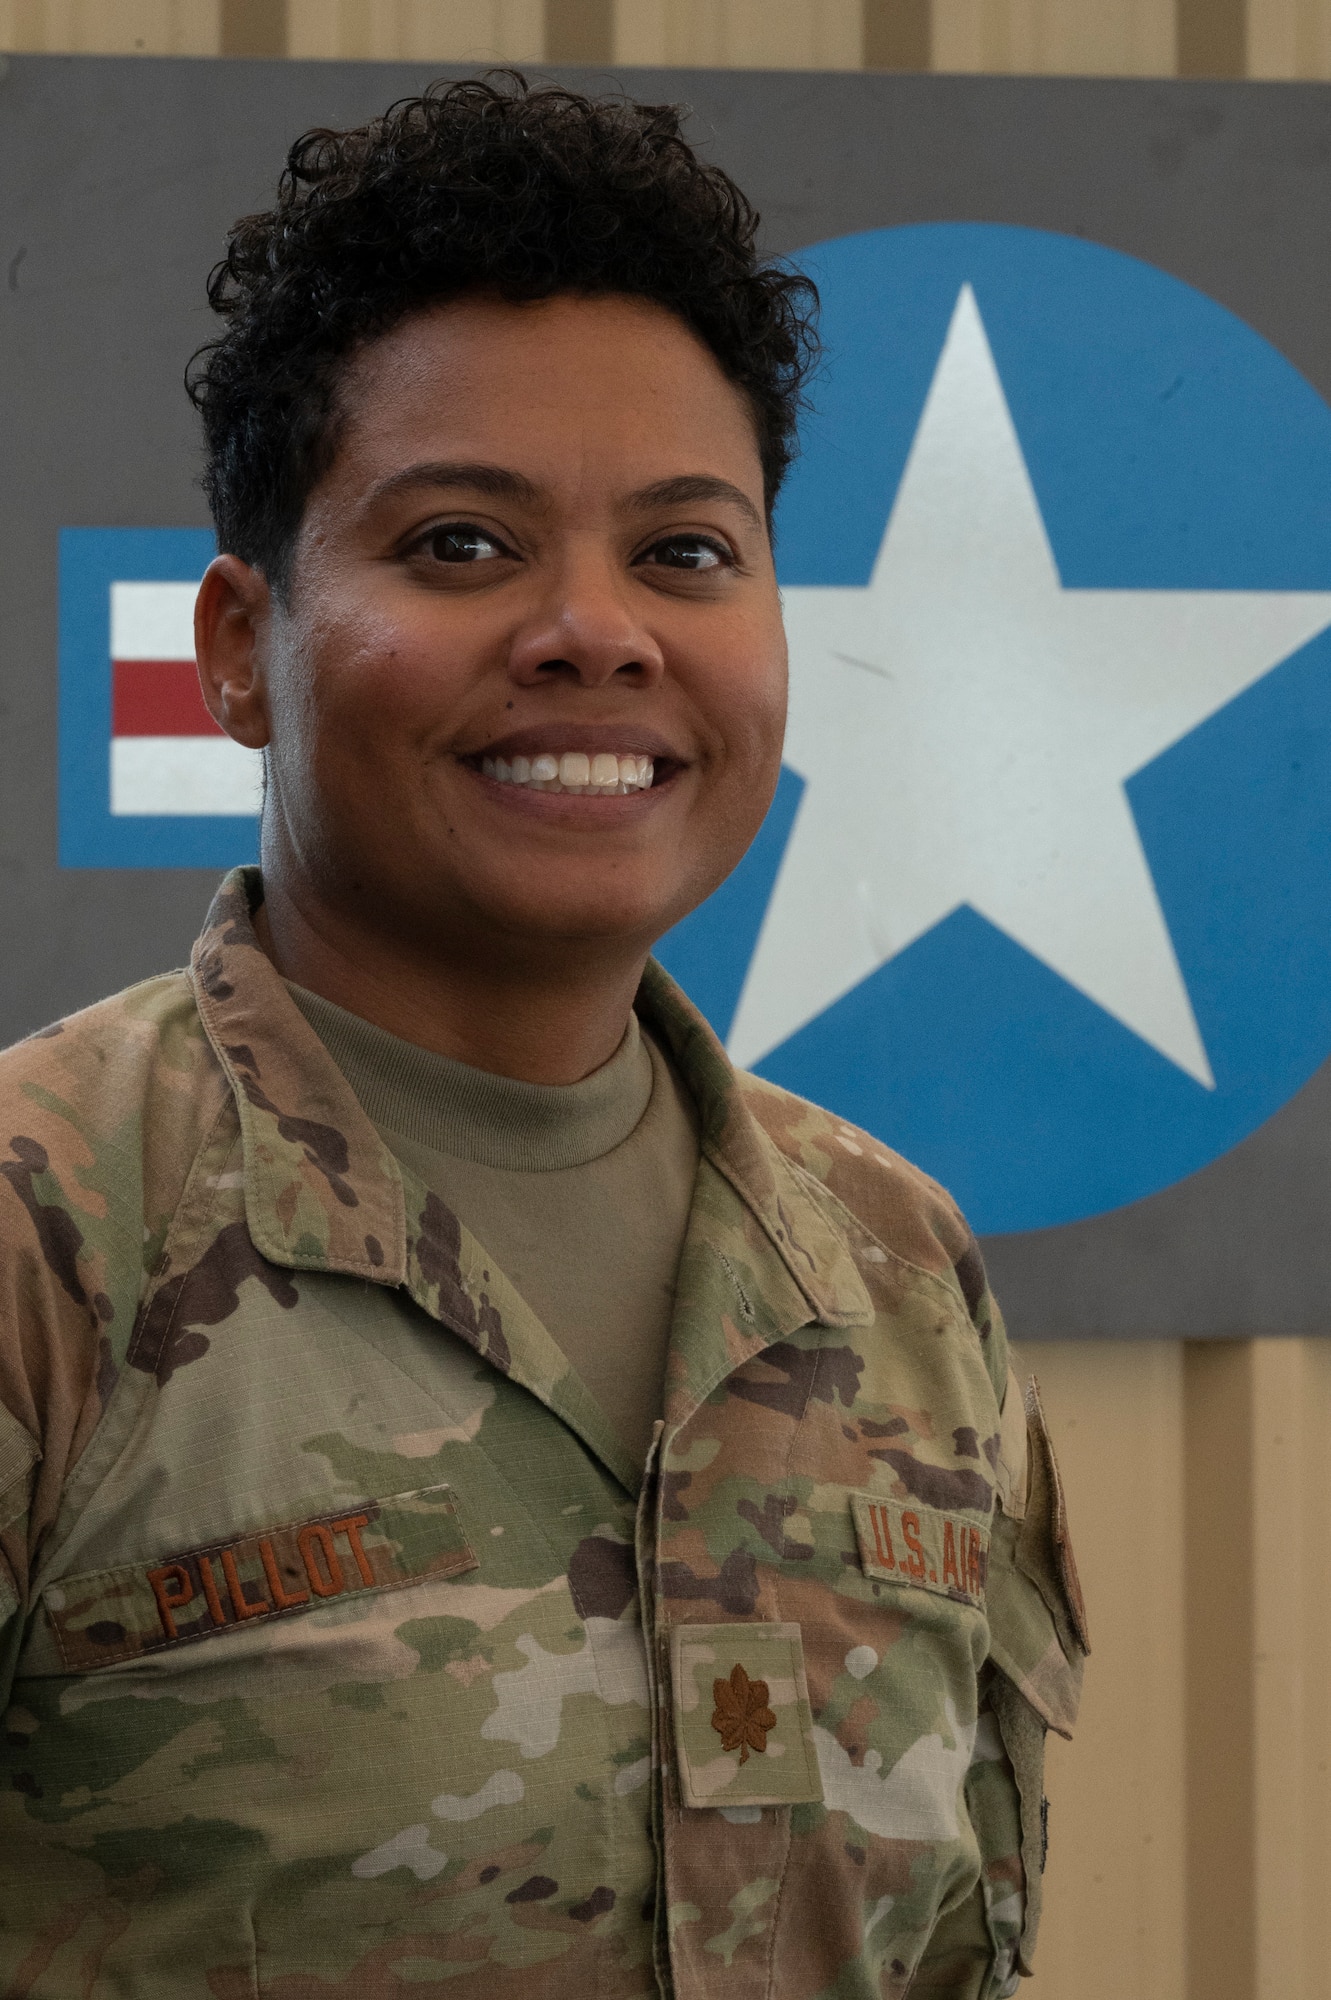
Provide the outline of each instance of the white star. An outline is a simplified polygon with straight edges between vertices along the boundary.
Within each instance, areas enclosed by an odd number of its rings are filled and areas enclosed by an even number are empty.
[[[737,1063],[752,1065],[959,907],[967,904],[1207,1088],[1215,1082],[1125,791],[1128,778],[1331,623],[1331,593],[1063,589],[972,289],[961,290],[868,587],[788,589],[784,595],[793,682],[785,759],[807,782],[735,1016],[729,1047]]]

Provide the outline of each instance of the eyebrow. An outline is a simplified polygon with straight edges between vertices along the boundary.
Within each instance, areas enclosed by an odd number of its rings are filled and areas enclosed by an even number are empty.
[[[495,498],[512,500],[528,506],[539,506],[545,497],[540,488],[520,472],[488,462],[432,461],[409,466],[386,477],[374,490],[374,501],[407,490],[422,488],[466,489]],[[720,501],[734,505],[757,530],[764,530],[763,518],[748,496],[731,482],[710,474],[684,474],[658,481],[629,496],[629,505],[636,513],[700,502]]]
[[[426,487],[453,489],[463,487],[495,498],[515,500],[528,505],[539,505],[543,497],[538,487],[523,475],[511,469],[485,462],[436,461],[414,464],[388,476],[375,487],[372,498],[377,500],[405,490]]]
[[[666,479],[649,486],[631,496],[630,504],[636,511],[646,511],[661,507],[683,506],[695,502],[722,501],[735,506],[760,533],[765,526],[762,516],[747,495],[733,483],[712,475],[688,474]]]

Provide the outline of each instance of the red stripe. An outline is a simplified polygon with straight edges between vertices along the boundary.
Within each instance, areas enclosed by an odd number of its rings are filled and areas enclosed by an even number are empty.
[[[118,660],[113,663],[113,733],[117,736],[194,736],[222,734],[204,704],[194,661]]]

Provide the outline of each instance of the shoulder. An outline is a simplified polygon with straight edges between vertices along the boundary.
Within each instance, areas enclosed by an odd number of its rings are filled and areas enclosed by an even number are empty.
[[[0,1600],[25,1596],[28,1546],[37,1544],[57,1517],[68,1469],[81,1458],[122,1375],[143,1288],[197,1158],[231,1098],[225,1079],[208,1043],[185,974],[168,974],[129,989],[0,1052],[0,1444],[23,1447],[27,1538],[15,1526],[0,1554]]]
[[[205,1034],[187,974],[173,971],[143,982],[52,1024],[0,1053],[0,1142],[30,1132],[37,1143],[51,1142],[52,1160],[69,1147],[69,1135],[78,1132],[84,1149],[113,1146],[122,1162],[134,1136],[156,1117],[170,1124],[188,1123],[191,1107],[221,1074]]]
[[[739,1072],[736,1079],[748,1110],[784,1156],[822,1184],[890,1249],[909,1261],[936,1272],[965,1265],[978,1251],[973,1235],[955,1201],[940,1184],[870,1134],[816,1105],[751,1074]]]
[[[191,1165],[230,1093],[202,1026],[186,974],[172,973],[141,983],[38,1032],[0,1054],[0,1262],[38,1259],[48,1282],[69,1300],[101,1297],[119,1313],[133,1304],[142,1268],[145,1240],[174,1209]]]
[[[736,1083],[749,1113],[788,1162],[818,1183],[889,1252],[915,1266],[956,1282],[971,1320],[985,1348],[991,1375],[1000,1386],[1006,1381],[1006,1343],[1000,1317],[989,1290],[980,1248],[960,1208],[943,1186],[872,1135],[819,1106],[746,1072],[736,1072]]]

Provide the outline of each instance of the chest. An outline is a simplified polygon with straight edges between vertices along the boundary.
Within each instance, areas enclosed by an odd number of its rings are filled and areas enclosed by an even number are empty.
[[[624,1993],[653,1992],[651,1907],[674,1912],[677,1989],[706,1992],[721,1938],[739,1991],[804,1938],[826,1934],[829,1977],[846,1961],[868,1967],[883,1940],[821,1932],[810,1895],[855,1912],[892,1899],[905,1938],[924,1937],[969,1854],[961,1787],[976,1738],[976,1670],[986,1647],[982,1594],[949,1574],[945,1551],[988,1522],[987,1391],[981,1363],[957,1365],[957,1328],[934,1288],[899,1290],[865,1328],[802,1327],[726,1372],[673,1424],[638,1509],[571,1426],[399,1292],[299,1273],[280,1286],[251,1281],[161,1382],[125,1382],[70,1493],[66,1531],[45,1563],[14,1690],[21,1740],[7,1813],[33,1845],[31,1898],[68,1902],[97,1852],[105,1894],[132,1899],[146,1866],[160,1871],[125,1934],[137,1964],[189,1927],[205,1970],[253,1947],[276,1969],[366,1978],[365,1939],[417,1940],[418,1955],[455,1981],[565,1959],[584,1968],[614,1961]],[[740,1667],[746,1676],[728,1725],[713,1684]],[[772,1778],[787,1738],[803,1773]],[[872,1569],[887,1537],[900,1567]]]

